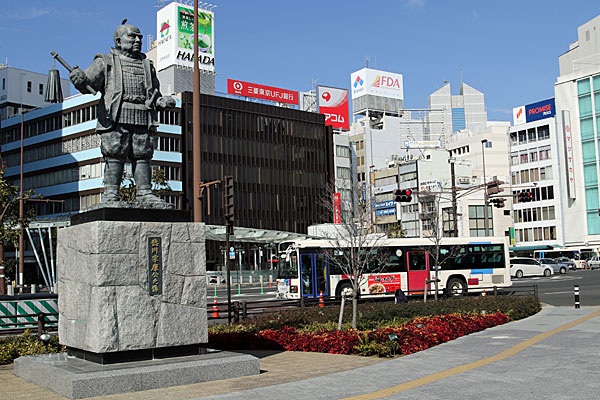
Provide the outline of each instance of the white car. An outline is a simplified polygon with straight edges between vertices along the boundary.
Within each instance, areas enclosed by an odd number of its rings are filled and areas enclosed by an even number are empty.
[[[541,264],[536,260],[532,258],[515,258],[510,260],[510,272],[512,277],[521,278],[525,276],[544,276],[548,277],[554,274],[553,268],[550,266],[545,266]]]

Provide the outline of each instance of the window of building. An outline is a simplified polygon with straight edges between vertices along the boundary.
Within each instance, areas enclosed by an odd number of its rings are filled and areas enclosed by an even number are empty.
[[[400,175],[400,182],[405,182],[417,179],[417,175],[416,172],[408,172],[410,173],[405,173]]]
[[[519,131],[518,135],[519,137],[519,144],[522,144],[527,142],[527,136],[526,131]]]
[[[3,78],[2,81],[2,90],[5,90],[6,88],[6,78]]]
[[[39,95],[43,95],[44,93],[44,85],[40,83],[39,86]]]
[[[336,156],[340,157],[349,158],[350,156],[349,148],[345,146],[337,145],[336,146]]]
[[[535,128],[530,128],[532,129],[528,129],[527,134],[528,132],[528,141],[531,142],[535,142],[536,140],[536,132]]]
[[[537,128],[538,140],[544,140],[549,139],[550,135],[549,134],[549,126],[547,125],[543,126],[541,126]]]
[[[31,81],[27,81],[27,92],[29,92],[29,94],[32,90],[32,83]]]
[[[510,135],[510,140],[512,145],[514,145],[518,144],[518,136],[516,132],[511,132]]]
[[[545,160],[550,158],[550,149],[543,149],[539,151],[539,160]]]
[[[350,168],[337,166],[336,170],[338,179],[350,179],[351,175],[350,170]]]
[[[534,151],[530,153],[530,158],[529,158],[531,162],[537,161],[537,151]]]
[[[525,153],[520,155],[520,164],[524,164],[529,162],[528,161],[529,157],[527,153]]]
[[[493,214],[491,206],[488,206],[488,218],[489,226],[488,235],[485,234],[485,229],[484,206],[482,205],[469,205],[469,236],[474,237],[489,236],[493,236],[493,220],[492,216]]]
[[[510,156],[511,160],[511,165],[518,165],[519,163],[519,156],[515,154]]]

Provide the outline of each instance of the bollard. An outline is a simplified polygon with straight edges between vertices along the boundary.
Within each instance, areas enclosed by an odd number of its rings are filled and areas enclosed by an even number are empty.
[[[233,317],[235,323],[239,323],[240,321],[240,315],[239,310],[240,312],[240,306],[239,302],[235,301],[234,303],[233,301],[233,312],[234,316]]]
[[[496,297],[498,296],[498,290],[497,286],[494,286],[493,289],[494,295],[493,293],[494,297]]]
[[[41,336],[45,329],[45,317],[43,313],[38,313],[37,316],[38,325],[37,328],[38,337]]]
[[[272,275],[269,275],[269,288],[273,287],[272,286]]]
[[[242,300],[241,302],[242,306],[242,320],[248,319],[247,318],[247,302],[246,300]]]
[[[33,284],[29,287],[31,287],[30,292],[31,294],[35,294],[37,292],[37,288],[35,287],[38,285]]]
[[[249,284],[252,284],[253,282],[253,278],[251,274],[249,277]]]
[[[579,285],[574,285],[574,290],[575,304],[575,308],[578,309],[580,308],[580,302],[579,289]]]
[[[14,296],[14,287],[12,285],[8,285],[7,288],[7,295],[10,296]]]
[[[260,279],[260,284],[261,290],[261,294],[264,294],[263,283],[263,277],[261,274]]]

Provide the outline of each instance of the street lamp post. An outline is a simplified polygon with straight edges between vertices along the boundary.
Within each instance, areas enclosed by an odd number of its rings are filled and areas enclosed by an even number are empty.
[[[487,190],[487,183],[485,167],[485,144],[489,141],[486,139],[482,139],[481,142],[482,149],[483,167],[484,194],[484,224],[485,236],[489,236],[489,225],[488,204],[489,202]]]

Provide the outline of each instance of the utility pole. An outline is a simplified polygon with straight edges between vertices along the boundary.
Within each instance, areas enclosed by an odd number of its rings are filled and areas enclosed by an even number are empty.
[[[488,204],[489,202],[487,190],[487,183],[485,167],[485,144],[489,141],[486,139],[482,139],[481,142],[482,147],[483,169],[484,193],[484,224],[485,236],[489,236],[489,225]]]
[[[194,53],[193,84],[193,106],[192,147],[193,169],[192,175],[193,181],[193,214],[194,222],[203,222],[203,199],[200,187],[202,179],[201,168],[201,153],[200,128],[200,115],[199,111],[200,95],[200,73],[198,63],[198,0],[194,0],[194,29],[193,39]]]
[[[223,178],[225,183],[224,188],[224,212],[226,232],[226,253],[227,283],[228,313],[228,323],[231,324],[231,313],[232,309],[231,304],[231,262],[229,254],[230,250],[230,235],[234,235],[234,187],[233,176],[227,176]]]
[[[451,174],[452,196],[452,210],[453,218],[453,236],[458,238],[458,229],[457,206],[457,200],[455,180],[455,163],[452,161],[450,161],[451,167]],[[436,272],[437,275],[437,269]]]

